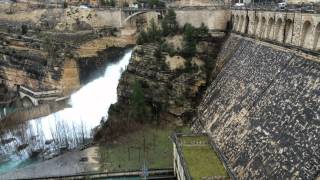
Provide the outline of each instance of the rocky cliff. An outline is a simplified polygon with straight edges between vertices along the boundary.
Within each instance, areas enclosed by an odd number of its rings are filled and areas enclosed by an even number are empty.
[[[38,39],[32,39],[28,37],[24,36],[19,36],[12,34],[0,33],[0,66],[0,77],[10,90],[14,90],[16,87],[16,85],[23,85],[38,91],[54,89],[63,89],[61,82],[67,77],[75,63],[73,58],[66,58],[64,52],[64,48],[61,44],[61,49],[57,52],[57,56],[54,58],[54,62],[50,64],[48,60],[48,52],[43,49],[45,42]],[[69,72],[68,74],[64,72],[65,67]],[[76,74],[76,71],[72,72]]]
[[[195,69],[188,71],[186,67],[186,59],[180,56],[175,56],[171,57],[166,54],[159,54],[159,46],[155,44],[147,44],[140,46],[136,46],[132,55],[132,57],[127,69],[123,74],[118,87],[118,93],[119,101],[118,105],[123,106],[127,106],[133,90],[134,83],[138,80],[141,84],[143,89],[144,96],[149,105],[152,106],[152,110],[158,113],[164,113],[162,118],[169,118],[169,116],[176,118],[183,118],[189,115],[194,109],[194,100],[197,96],[202,86],[206,85],[206,73],[203,60],[195,59],[191,62]]]
[[[288,178],[299,179],[311,179],[319,177],[320,167],[320,64],[317,58],[309,59],[305,56],[298,55],[292,51],[237,36],[231,36],[225,44],[218,58],[217,69],[221,70],[217,77],[207,90],[198,110],[194,126],[195,130],[208,132],[236,176],[240,179],[284,179]]]

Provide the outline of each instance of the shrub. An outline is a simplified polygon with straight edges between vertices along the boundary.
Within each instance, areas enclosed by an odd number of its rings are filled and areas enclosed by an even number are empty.
[[[154,20],[155,19],[151,19],[150,25],[147,29],[147,31],[142,30],[139,34],[137,40],[137,44],[142,45],[140,44],[155,42],[160,42],[161,38],[161,32],[158,27]]]
[[[28,30],[28,26],[24,24],[21,26],[21,31],[22,35],[23,35],[27,34]]]
[[[172,44],[168,44],[165,42],[163,42],[160,47],[163,52],[167,52],[171,57],[175,55],[176,53],[175,49]]]
[[[189,57],[193,57],[195,55],[196,51],[196,42],[195,33],[195,29],[192,25],[187,23],[184,27],[183,38],[184,42],[183,43],[183,47],[182,52],[183,56],[187,58]]]
[[[141,120],[145,118],[148,113],[148,111],[144,97],[144,93],[140,82],[136,80],[133,86],[133,90],[132,94],[130,98],[130,103],[131,109],[130,107],[131,113],[131,115],[134,119],[143,118],[139,120]]]
[[[203,24],[205,23],[201,23],[201,26],[198,28],[196,30],[197,39],[205,38],[208,37],[209,33],[209,32],[208,28]]]
[[[63,8],[66,8],[64,9],[68,8],[68,3],[66,2],[63,3]]]
[[[149,40],[148,41],[148,36],[146,32],[143,30],[139,33],[137,40],[137,44],[140,45],[141,45],[148,42]]]
[[[161,23],[162,28],[162,32],[164,36],[173,35],[178,31],[178,24],[176,20],[176,14],[173,9],[169,9],[168,12],[164,18]]]

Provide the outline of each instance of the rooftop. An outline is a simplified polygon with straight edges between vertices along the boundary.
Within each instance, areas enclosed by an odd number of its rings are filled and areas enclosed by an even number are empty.
[[[223,164],[220,160],[213,148],[212,148],[208,138],[206,135],[182,135],[177,138],[177,141],[180,145],[181,150],[183,154],[183,158],[185,162],[190,175],[194,180],[198,180],[202,179],[206,177],[214,177],[229,178],[228,174]]]

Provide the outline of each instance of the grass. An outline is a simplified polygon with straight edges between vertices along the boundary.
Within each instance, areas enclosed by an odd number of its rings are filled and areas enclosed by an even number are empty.
[[[110,144],[100,145],[99,151],[100,157],[101,171],[116,171],[133,170],[142,169],[144,162],[144,158],[147,168],[164,168],[173,167],[172,159],[173,159],[172,143],[169,137],[174,131],[187,131],[187,127],[180,128],[170,125],[163,127],[158,127],[150,125],[144,125],[142,128],[129,134],[115,140]]]
[[[195,144],[191,142],[200,142],[198,141],[207,142],[208,138],[204,136],[196,136],[194,137],[190,136],[188,137],[182,137],[181,139],[183,143],[182,142],[182,147],[183,155],[187,165],[189,172],[193,179],[198,180],[202,179],[202,177],[208,177],[217,176],[228,177],[228,175],[222,163],[215,152],[210,146],[209,144]]]

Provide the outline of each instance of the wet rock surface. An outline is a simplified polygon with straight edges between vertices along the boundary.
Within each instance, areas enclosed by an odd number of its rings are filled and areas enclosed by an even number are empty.
[[[195,119],[195,130],[201,131],[201,127],[208,131],[213,140],[226,158],[226,160],[237,177],[241,179],[281,179],[292,178],[313,179],[319,175],[320,167],[320,94],[320,63],[302,58],[286,51],[277,50],[271,47],[247,40],[231,36],[222,50],[217,62],[225,65],[215,80],[207,90],[198,110],[198,115]]]

